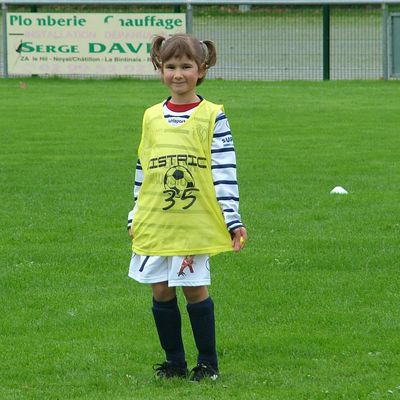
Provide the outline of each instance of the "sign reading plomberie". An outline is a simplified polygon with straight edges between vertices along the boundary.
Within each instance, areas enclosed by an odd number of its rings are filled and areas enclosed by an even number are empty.
[[[181,13],[112,14],[17,13],[7,13],[7,47],[8,73],[13,74],[40,74],[61,75],[65,74],[110,75],[154,75],[154,70],[149,58],[152,37],[156,34],[166,35],[185,32],[186,27],[185,14]]]

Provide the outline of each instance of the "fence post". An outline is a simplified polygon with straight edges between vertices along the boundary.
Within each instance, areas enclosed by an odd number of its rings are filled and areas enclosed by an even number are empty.
[[[192,5],[190,1],[187,2],[186,15],[186,31],[188,34],[192,34],[193,32],[193,10]]]
[[[388,7],[386,3],[383,3],[382,6],[382,61],[382,76],[384,80],[388,80],[388,16],[389,18],[388,11]]]
[[[193,7],[191,2],[189,0],[186,5],[186,34],[187,32],[190,36],[193,32]]]
[[[3,1],[2,6],[2,45],[1,43],[2,48],[3,74],[3,78],[8,78],[8,64],[7,43],[7,5]]]
[[[330,80],[330,7],[328,4],[324,4],[323,7],[323,80]]]

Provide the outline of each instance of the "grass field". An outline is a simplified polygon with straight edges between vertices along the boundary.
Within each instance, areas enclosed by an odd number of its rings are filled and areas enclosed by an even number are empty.
[[[52,79],[26,79],[27,88],[20,88],[18,79],[0,80],[1,187],[0,278],[0,400],[33,399],[267,399],[271,400],[326,399],[400,399],[399,273],[400,200],[400,82],[241,82],[207,81],[198,92],[214,102],[223,102],[233,130],[237,152],[242,215],[249,232],[249,247],[239,255],[225,254],[214,257],[212,293],[216,307],[217,335],[222,379],[214,384],[193,385],[183,381],[155,382],[150,366],[163,360],[152,319],[150,289],[126,278],[131,248],[125,229],[127,212],[132,207],[132,184],[143,109],[168,95],[159,82],[123,80],[105,81],[76,81]],[[187,314],[183,309],[184,338],[191,367],[197,357]],[[330,195],[330,191],[336,184],[347,188],[349,195]]]

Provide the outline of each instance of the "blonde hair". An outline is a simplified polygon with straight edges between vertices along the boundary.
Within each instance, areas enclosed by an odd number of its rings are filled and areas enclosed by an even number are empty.
[[[215,45],[212,41],[208,40],[201,41],[193,36],[185,34],[177,34],[166,37],[160,35],[154,36],[150,53],[150,57],[154,67],[156,69],[162,70],[164,63],[172,58],[186,56],[197,64],[198,68],[205,71],[216,64],[216,50]],[[205,73],[204,76],[198,79],[197,84],[198,85],[205,79]]]

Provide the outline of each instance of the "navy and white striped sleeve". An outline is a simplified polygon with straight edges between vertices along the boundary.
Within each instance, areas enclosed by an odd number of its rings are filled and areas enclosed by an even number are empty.
[[[135,181],[133,190],[134,200],[134,205],[133,209],[129,212],[128,217],[128,222],[127,226],[128,230],[131,227],[134,215],[136,211],[138,198],[141,186],[142,186],[143,178],[143,171],[141,165],[140,160],[138,160],[136,165],[135,176]]]
[[[228,230],[231,231],[239,227],[243,226],[239,212],[239,194],[236,171],[236,158],[233,140],[228,120],[222,110],[217,116],[215,124],[211,150],[212,175],[217,199],[221,208]]]

